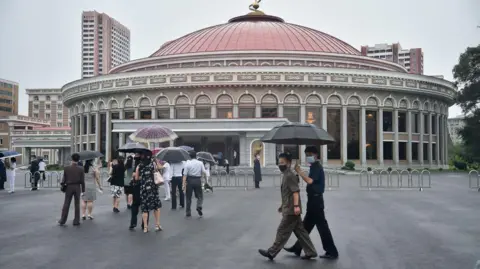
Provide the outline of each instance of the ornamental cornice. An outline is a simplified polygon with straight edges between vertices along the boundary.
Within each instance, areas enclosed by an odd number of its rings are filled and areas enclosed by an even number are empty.
[[[418,75],[381,71],[357,70],[322,68],[317,68],[317,72],[310,72],[310,68],[291,68],[287,67],[277,68],[249,68],[245,70],[230,67],[223,70],[219,69],[214,72],[209,69],[191,69],[186,72],[147,71],[107,75],[79,80],[65,85],[62,89],[63,100],[66,104],[77,99],[82,99],[87,96],[108,94],[140,90],[159,89],[170,89],[230,87],[313,87],[344,88],[375,89],[396,91],[406,93],[414,93],[439,97],[445,99],[448,103],[452,103],[455,95],[455,89],[452,83],[441,79]]]

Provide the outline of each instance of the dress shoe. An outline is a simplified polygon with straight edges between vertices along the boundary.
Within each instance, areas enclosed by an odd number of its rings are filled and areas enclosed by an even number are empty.
[[[295,254],[296,256],[300,256],[301,252],[301,250],[299,250],[293,247],[287,248],[288,247],[284,247],[283,249],[288,252],[291,253]]]
[[[203,216],[202,208],[198,208],[196,209],[199,215],[199,216]]]
[[[59,226],[64,227],[67,225],[64,223],[62,223],[58,221],[57,224]]]
[[[73,223],[73,226],[80,226],[80,223]]]
[[[275,258],[266,250],[260,249],[258,251],[260,254],[261,255],[267,258],[271,261]]]
[[[132,231],[135,229],[135,226],[129,226],[129,230]]]
[[[318,256],[323,259],[328,259],[333,260],[338,259],[338,253],[337,255],[333,255],[328,253],[326,253],[323,255]]]
[[[301,259],[304,260],[308,260],[316,258],[316,254],[314,255],[307,255],[301,256]]]
[[[192,214],[188,213],[186,215],[187,218],[191,217],[191,215]]]

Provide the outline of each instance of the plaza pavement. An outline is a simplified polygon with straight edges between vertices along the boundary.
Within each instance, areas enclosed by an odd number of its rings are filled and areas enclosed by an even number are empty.
[[[265,178],[262,189],[245,191],[241,188],[218,189],[212,194],[205,194],[205,218],[184,219],[184,210],[169,211],[170,202],[163,202],[161,222],[165,230],[161,232],[144,234],[138,229],[133,232],[128,231],[129,214],[122,199],[121,214],[111,213],[111,200],[108,194],[99,195],[94,212],[95,220],[83,222],[79,228],[71,225],[73,210],[70,214],[67,227],[59,227],[55,225],[60,213],[62,195],[57,189],[43,189],[35,193],[20,188],[15,194],[0,193],[0,269],[30,268],[61,269],[159,268],[163,269],[176,268],[229,269],[294,268],[389,269],[425,269],[436,268],[454,269],[473,268],[480,257],[480,193],[468,189],[468,179],[466,174],[432,174],[432,188],[421,192],[417,190],[359,190],[357,177],[340,176],[341,189],[325,192],[326,214],[341,257],[336,261],[304,261],[281,251],[273,263],[257,254],[257,248],[268,248],[273,241],[280,216],[276,211],[280,198],[279,189],[273,187],[272,177]],[[318,252],[323,252],[317,230],[311,235]]]

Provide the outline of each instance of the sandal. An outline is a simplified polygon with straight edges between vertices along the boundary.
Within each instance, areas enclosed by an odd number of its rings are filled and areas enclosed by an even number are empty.
[[[163,231],[163,229],[160,225],[156,225],[155,228],[155,230],[156,232]]]
[[[91,220],[95,219],[92,217],[94,216],[89,215],[88,214],[88,219]]]
[[[82,220],[86,220],[86,216],[84,214],[82,217]]]
[[[145,227],[144,226],[143,233],[148,233],[148,229],[149,228]]]

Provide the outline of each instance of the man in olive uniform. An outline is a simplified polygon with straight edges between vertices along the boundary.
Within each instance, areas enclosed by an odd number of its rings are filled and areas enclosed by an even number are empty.
[[[324,200],[323,195],[325,187],[325,176],[323,168],[319,161],[318,154],[318,149],[314,146],[310,146],[305,149],[306,159],[309,164],[310,162],[310,170],[308,176],[304,173],[298,165],[294,166],[298,175],[308,184],[306,188],[308,200],[306,214],[303,221],[305,228],[309,234],[316,225],[321,239],[325,254],[320,256],[320,258],[329,259],[337,259],[339,254],[336,247],[327,221],[325,217],[324,206]],[[293,253],[299,256],[301,252],[302,248],[299,240],[291,248],[285,248],[286,251]]]
[[[297,176],[290,170],[292,158],[291,153],[282,153],[279,157],[279,169],[283,174],[281,188],[282,203],[277,212],[282,213],[282,219],[278,228],[275,241],[271,247],[267,250],[259,249],[259,253],[263,256],[273,260],[287,242],[293,231],[300,242],[299,243],[304,250],[305,254],[302,258],[305,259],[310,259],[317,256],[315,248],[308,234],[303,225],[301,218],[301,207],[299,183]]]

